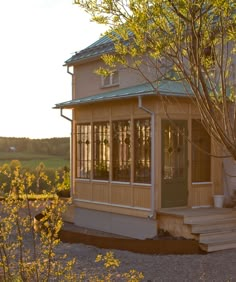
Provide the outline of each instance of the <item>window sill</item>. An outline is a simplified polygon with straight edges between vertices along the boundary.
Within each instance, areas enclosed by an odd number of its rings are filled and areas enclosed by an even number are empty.
[[[138,183],[134,182],[133,185],[138,186],[145,186],[150,187],[153,186],[149,183]]]
[[[101,89],[114,87],[119,86],[119,83],[114,83],[116,84],[103,85],[102,84]]]
[[[112,184],[119,184],[130,185],[131,183],[132,182],[122,181],[111,181]]]
[[[126,181],[112,181],[108,180],[94,179],[79,178],[75,178],[75,181],[90,182],[95,182],[106,183],[110,182],[112,184],[129,185],[142,186],[151,187],[151,184],[149,183],[143,183],[133,182],[133,183]],[[198,182],[200,183],[196,182],[198,183],[191,183],[194,184],[212,184],[212,182]]]
[[[109,181],[110,180],[96,179],[92,179],[91,182],[95,182],[104,183],[108,183]]]
[[[192,185],[211,185],[214,183],[212,182],[192,182]]]

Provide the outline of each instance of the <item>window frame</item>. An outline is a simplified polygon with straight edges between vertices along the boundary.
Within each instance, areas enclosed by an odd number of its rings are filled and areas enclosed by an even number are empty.
[[[91,178],[92,160],[92,128],[91,123],[77,123],[76,126],[76,149],[75,147],[76,153],[76,161],[75,159],[76,166],[76,170],[75,168],[76,174],[76,178],[85,179],[89,179]],[[79,144],[78,137],[84,135],[87,140]],[[80,155],[87,156],[87,159],[82,159],[78,156],[80,152]],[[81,133],[79,133],[79,127],[84,127],[84,130],[80,130]],[[85,145],[89,145],[90,146],[86,149]],[[90,140],[89,144],[88,140]]]
[[[92,179],[95,180],[109,180],[110,176],[110,133],[111,131],[110,126],[110,122],[108,121],[103,121],[99,122],[94,122],[92,128],[92,144],[93,149],[92,160],[93,174]],[[99,127],[98,131],[95,130],[95,127]],[[107,130],[106,132],[106,128],[107,126]]]
[[[114,86],[118,86],[119,84],[119,73],[116,69],[114,72],[112,72],[106,76],[103,75],[101,78],[102,89],[103,88],[105,88]],[[105,82],[108,80],[108,83]]]
[[[75,159],[76,166],[76,178],[87,180],[87,179],[97,181],[106,181],[126,183],[134,183],[138,185],[151,185],[151,120],[148,116],[144,118],[128,119],[98,121],[83,123],[76,123],[76,161]],[[137,127],[136,123],[140,121],[142,123],[148,122],[148,134],[144,133],[146,140],[146,146],[150,147],[145,149],[145,144],[142,143],[142,152],[147,150],[146,154],[150,154],[148,158],[145,157],[145,174],[143,180],[138,179],[135,175],[137,169],[137,165],[135,165],[135,160],[139,159],[139,154],[135,147],[135,141],[137,134],[135,131]],[[89,140],[87,155],[90,157],[85,160],[79,158],[78,152],[80,151],[80,156],[84,156],[86,149],[85,141]],[[83,134],[87,135],[79,138],[84,140],[81,145],[78,144],[79,134]],[[100,161],[101,163],[101,169],[99,172],[97,166]],[[88,169],[83,173],[81,173],[82,168],[86,167]],[[88,164],[83,164],[86,160]],[[116,144],[118,139],[120,143]],[[81,149],[85,152],[81,153]],[[85,129],[80,129],[85,126]],[[105,126],[107,130],[105,133]],[[105,139],[106,144],[103,143]],[[146,164],[148,160],[149,165]],[[146,169],[146,168],[148,168],[148,174]],[[102,171],[104,172],[102,176]]]
[[[134,140],[133,142],[134,158],[133,165],[134,183],[149,184],[151,184],[151,165],[152,167],[151,158],[151,144],[152,140],[151,136],[152,132],[151,125],[151,118],[141,118],[137,119],[137,118],[133,120],[133,136]],[[142,128],[142,124],[144,121],[144,123],[148,122],[149,124],[148,125],[149,129],[144,128],[144,130],[140,128],[137,132],[137,123],[140,122]],[[138,144],[138,139],[139,141],[141,137],[144,142]],[[142,171],[142,175],[137,175],[138,171]],[[146,149],[148,145],[148,151],[147,153]],[[141,134],[141,131],[144,131],[143,134]],[[143,157],[143,160],[140,159]],[[149,166],[146,164],[149,163]],[[148,158],[147,156],[148,153]]]
[[[112,171],[112,181],[115,182],[131,182],[131,168],[132,164],[131,157],[132,132],[131,125],[132,127],[131,121],[130,119],[126,119],[124,120],[113,120],[112,123],[112,165],[111,163]],[[122,123],[127,125],[122,126],[126,126],[126,130],[115,132],[115,126],[121,127]],[[120,147],[117,141],[119,140],[121,141],[121,145]]]

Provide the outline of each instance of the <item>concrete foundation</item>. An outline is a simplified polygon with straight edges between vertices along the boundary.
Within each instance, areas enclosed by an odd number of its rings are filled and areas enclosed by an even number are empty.
[[[132,238],[141,239],[154,238],[157,234],[157,221],[154,219],[145,218],[141,218],[130,216],[110,213],[86,209],[79,208],[75,208],[74,215],[74,224],[78,226],[97,230],[110,233],[124,236]]]

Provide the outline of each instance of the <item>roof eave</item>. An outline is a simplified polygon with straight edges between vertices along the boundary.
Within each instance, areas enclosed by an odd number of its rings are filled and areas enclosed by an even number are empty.
[[[66,61],[65,62],[63,65],[64,66],[71,66],[80,65],[94,61],[99,60],[101,59],[101,55],[99,56],[94,56],[83,59],[74,60],[70,62]]]
[[[72,109],[77,107],[77,106],[89,104],[96,104],[96,103],[109,101],[126,99],[130,99],[132,98],[141,96],[148,97],[153,96],[151,97],[158,96],[159,95],[153,92],[149,92],[151,93],[141,93],[130,95],[121,96],[117,97],[111,97],[99,99],[96,99],[88,101],[88,100],[83,101],[77,99],[76,101],[71,100],[67,102],[56,104],[57,105],[53,108],[56,109],[62,109],[60,108],[67,109]],[[187,93],[170,93],[166,91],[162,91],[160,94],[160,95],[172,97],[184,98],[189,97],[189,94]]]
[[[96,99],[88,101],[89,100],[83,101],[77,101],[79,100],[73,102],[73,100],[67,102],[56,104],[57,105],[53,108],[55,109],[66,108],[71,109],[76,107],[77,106],[89,104],[94,104],[96,103],[109,101],[118,100],[126,99],[130,98],[130,99],[135,97],[142,96],[154,96],[157,94],[153,93],[147,94],[141,93],[143,94],[129,95],[128,95],[120,97],[112,97],[104,98],[104,97],[100,99]],[[68,105],[65,104],[68,103]]]

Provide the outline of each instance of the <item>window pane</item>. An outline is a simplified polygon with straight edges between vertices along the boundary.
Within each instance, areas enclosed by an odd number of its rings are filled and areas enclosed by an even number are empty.
[[[110,82],[111,78],[110,75],[106,76],[104,76],[103,79],[103,86],[108,86],[112,83]]]
[[[144,183],[151,183],[151,132],[150,119],[141,119],[139,120],[135,120],[134,125],[134,180],[135,182]]]
[[[178,124],[176,120],[176,123],[172,124],[170,122],[166,122],[164,126],[164,132],[161,134],[164,134],[163,147],[164,151],[163,168],[163,180],[171,180],[184,178],[186,173],[186,144],[185,140],[186,132],[185,125],[180,122]]]
[[[130,121],[128,120],[126,121],[116,121],[112,123],[113,148],[112,159],[112,180],[117,181],[130,181],[130,174],[131,158],[130,151],[131,144],[130,125]]]
[[[114,86],[114,84],[118,84],[119,82],[119,78],[118,71],[115,71],[112,75],[112,82],[111,82]]]
[[[108,180],[109,178],[110,155],[110,126],[108,122],[101,122],[99,123],[94,123],[93,128],[93,137],[94,135],[93,144],[93,178],[95,179]]]
[[[210,181],[211,177],[211,161],[209,153],[210,153],[211,149],[211,141],[210,137],[200,120],[192,120],[192,143],[193,141],[192,148],[192,182],[203,182]]]
[[[76,176],[80,178],[90,178],[91,168],[91,125],[89,124],[81,124],[77,125],[77,148],[76,146],[77,152],[77,158],[76,162],[77,166],[76,170],[77,174]]]
[[[111,86],[119,84],[119,72],[117,71],[113,71],[115,72],[111,73],[106,76],[102,76],[102,86],[107,87],[107,86]]]

